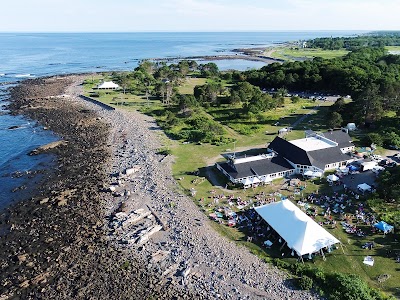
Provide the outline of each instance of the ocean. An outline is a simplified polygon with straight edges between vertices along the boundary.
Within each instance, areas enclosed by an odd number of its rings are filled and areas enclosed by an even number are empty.
[[[49,131],[45,131],[32,120],[28,120],[20,116],[10,116],[5,108],[8,100],[7,88],[27,78],[72,73],[78,73],[107,71],[132,70],[138,65],[139,61],[144,59],[233,54],[232,49],[270,46],[291,41],[305,40],[318,37],[337,36],[348,36],[363,33],[352,31],[320,31],[298,32],[210,32],[158,33],[154,32],[138,33],[0,33],[0,195],[0,209],[7,207],[10,203],[28,195],[33,184],[33,180],[29,174],[38,169],[45,168],[51,159],[45,155],[34,157],[27,155],[30,151],[39,146],[56,140],[57,136]],[[221,70],[233,69],[242,70],[262,67],[264,62],[248,61],[238,59],[214,61]],[[12,192],[22,185],[26,194]],[[13,126],[20,126],[16,129],[8,129]]]

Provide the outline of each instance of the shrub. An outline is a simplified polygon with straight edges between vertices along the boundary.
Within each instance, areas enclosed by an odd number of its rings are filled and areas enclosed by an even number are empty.
[[[287,262],[280,259],[275,259],[274,262],[277,267],[283,269],[288,269],[290,265],[291,264]]]
[[[313,286],[313,279],[305,275],[304,275],[298,279],[298,285],[300,289],[305,290],[310,290]]]
[[[326,290],[329,299],[334,300],[339,300],[343,299],[352,300],[365,300],[374,299],[369,292],[373,290],[370,289],[365,281],[364,281],[358,276],[354,274],[347,274],[335,273],[333,274],[329,274],[326,279],[329,284],[323,288]]]
[[[307,267],[303,264],[297,263],[297,262],[293,264],[290,267],[291,272],[294,274],[299,276],[303,274],[306,268]]]

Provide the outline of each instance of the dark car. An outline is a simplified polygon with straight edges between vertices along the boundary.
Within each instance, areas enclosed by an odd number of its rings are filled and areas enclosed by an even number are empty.
[[[392,150],[400,150],[400,147],[399,147],[395,145],[388,145],[388,148]]]
[[[385,166],[390,163],[389,162],[387,159],[386,159],[381,160],[378,164],[381,166]]]
[[[386,167],[390,167],[391,168],[396,166],[397,165],[396,162],[391,162],[387,164]]]

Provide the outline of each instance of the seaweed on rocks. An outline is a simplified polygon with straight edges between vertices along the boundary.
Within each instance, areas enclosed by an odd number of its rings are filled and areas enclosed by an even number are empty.
[[[37,190],[31,197],[10,207],[0,214],[0,299],[147,299],[152,297],[161,299],[184,298],[198,298],[188,292],[170,285],[157,286],[158,278],[149,270],[143,268],[144,264],[140,257],[127,253],[113,246],[107,238],[105,231],[105,222],[102,195],[100,191],[107,179],[105,168],[110,156],[110,149],[108,145],[109,126],[99,120],[95,112],[89,111],[79,104],[65,99],[68,95],[61,96],[72,82],[82,79],[76,76],[58,76],[28,80],[13,88],[11,92],[11,103],[9,107],[13,114],[22,114],[37,121],[43,126],[48,128],[67,141],[63,146],[51,149],[57,159],[55,169],[47,172]]]

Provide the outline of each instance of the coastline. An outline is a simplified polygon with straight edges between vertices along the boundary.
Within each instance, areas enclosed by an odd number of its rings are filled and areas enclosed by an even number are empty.
[[[56,76],[25,81],[12,90],[10,109],[13,114],[22,114],[37,121],[59,135],[70,143],[49,151],[57,156],[56,168],[47,173],[35,195],[11,206],[0,213],[0,264],[2,268],[0,275],[0,299],[18,298],[29,299],[84,299],[88,296],[99,299],[111,292],[117,293],[117,298],[145,297],[149,295],[148,287],[154,279],[150,271],[146,274],[140,269],[122,270],[121,266],[126,260],[125,255],[108,243],[104,234],[104,204],[99,190],[107,180],[106,169],[108,158],[111,154],[107,145],[109,129],[108,125],[102,122],[93,122],[97,117],[93,112],[88,110],[73,97],[69,98],[55,97],[64,93],[66,88],[83,80],[78,76]],[[171,293],[181,294],[172,288],[171,291],[154,291],[154,295],[166,296]],[[143,264],[139,256],[128,258],[138,267]],[[131,290],[126,291],[126,283],[121,282],[121,277],[134,285]],[[113,282],[105,286],[103,279],[105,275]]]
[[[4,267],[0,277],[0,299],[17,296],[27,299],[72,299],[101,298],[107,295],[113,299],[180,298],[200,299],[221,298],[281,299],[287,297],[294,299],[313,299],[318,297],[307,292],[294,289],[283,273],[263,262],[245,248],[240,247],[218,235],[209,224],[207,219],[190,198],[179,193],[179,188],[171,174],[172,157],[156,154],[161,145],[159,136],[161,132],[154,120],[137,112],[107,111],[78,97],[83,76],[58,76],[27,81],[13,91],[12,113],[20,113],[38,121],[61,136],[67,143],[50,151],[58,157],[56,169],[48,177],[37,195],[11,207],[8,214],[0,214],[1,225],[5,225],[10,232],[0,236],[0,241],[3,251],[0,255],[0,264]],[[164,228],[152,236],[149,242],[139,246],[125,243],[134,227],[127,231],[114,220],[119,212],[131,217],[132,211],[147,208],[153,217],[136,227],[162,224]],[[126,169],[138,166],[139,172],[132,176],[127,176]],[[109,191],[110,186],[114,186],[114,192]],[[66,97],[55,97],[67,93]]]

